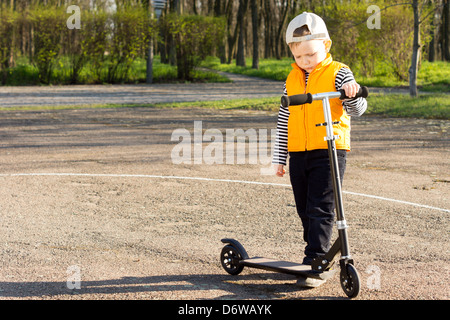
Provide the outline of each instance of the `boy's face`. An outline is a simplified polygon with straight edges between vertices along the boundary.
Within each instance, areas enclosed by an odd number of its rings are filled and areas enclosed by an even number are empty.
[[[307,40],[291,46],[291,51],[294,57],[296,64],[301,68],[309,73],[313,71],[316,66],[326,58],[328,50],[327,49],[328,44],[326,40]]]

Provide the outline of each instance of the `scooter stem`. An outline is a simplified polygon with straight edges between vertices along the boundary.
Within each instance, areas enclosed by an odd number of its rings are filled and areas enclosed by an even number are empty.
[[[336,208],[336,223],[338,231],[338,238],[336,242],[325,256],[316,258],[318,260],[312,263],[312,267],[318,271],[324,271],[333,260],[339,250],[341,254],[341,260],[350,260],[351,258],[349,247],[347,231],[348,227],[345,218],[342,195],[341,183],[337,155],[335,140],[339,139],[339,136],[334,135],[333,128],[333,124],[335,124],[332,119],[329,100],[331,98],[335,98],[339,97],[340,93],[326,93],[322,94],[316,94],[312,96],[312,100],[317,100],[321,99],[322,103],[325,122],[316,126],[326,126],[326,135],[323,139],[327,141],[330,165],[333,188]]]

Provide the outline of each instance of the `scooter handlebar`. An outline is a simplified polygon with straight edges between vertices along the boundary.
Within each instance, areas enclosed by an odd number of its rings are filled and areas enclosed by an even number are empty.
[[[321,99],[327,97],[327,94],[322,94],[312,95],[310,92],[305,94],[291,95],[292,96],[284,95],[281,98],[281,105],[286,108],[290,106],[300,105],[310,103],[314,100]],[[362,86],[359,90],[355,97],[351,99],[360,97],[367,98],[368,94],[368,87]],[[336,96],[342,99],[350,99],[345,95],[345,91],[342,89],[339,90],[340,96]],[[332,93],[335,95],[333,96],[330,95],[330,98],[335,98],[337,93]]]
[[[351,98],[349,98],[345,95],[345,91],[342,89],[338,91],[341,93],[340,99],[342,100],[347,99],[361,98],[359,97],[366,98],[367,98],[369,93],[368,88],[365,86],[361,86],[355,97]]]
[[[308,103],[312,103],[313,99],[311,92],[306,94],[300,94],[288,96],[289,95],[283,95],[281,98],[281,105],[286,108],[291,105],[300,105]]]

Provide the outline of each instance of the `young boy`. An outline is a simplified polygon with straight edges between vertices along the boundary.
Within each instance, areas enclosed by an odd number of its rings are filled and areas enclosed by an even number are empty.
[[[286,108],[280,107],[278,118],[276,140],[273,161],[278,176],[282,177],[285,172],[284,167],[289,152],[289,173],[298,215],[300,216],[304,230],[303,237],[306,243],[304,264],[310,264],[313,258],[323,255],[329,250],[334,218],[334,199],[327,147],[325,127],[315,125],[324,122],[322,103],[319,99],[311,104]],[[329,51],[332,43],[324,21],[316,14],[304,12],[293,19],[288,26],[286,34],[286,41],[294,57],[295,61],[285,83],[284,95],[327,92],[344,89],[347,96],[352,99],[360,89],[347,65],[332,60]],[[340,136],[336,143],[341,180],[344,175],[347,151],[350,150],[350,116],[360,116],[366,111],[367,103],[364,97],[342,101],[338,99],[329,99],[333,121],[340,121],[339,125],[334,125],[334,134]],[[313,283],[299,283],[305,286],[316,286],[321,284],[320,280]]]

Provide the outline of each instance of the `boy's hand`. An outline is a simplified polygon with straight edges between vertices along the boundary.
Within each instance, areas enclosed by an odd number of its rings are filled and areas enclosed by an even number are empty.
[[[351,98],[355,97],[359,90],[360,86],[356,81],[352,81],[345,83],[342,87],[343,91],[344,90],[347,97]]]
[[[280,177],[283,177],[286,171],[285,172],[284,165],[276,165],[275,167],[276,171],[276,175]]]

